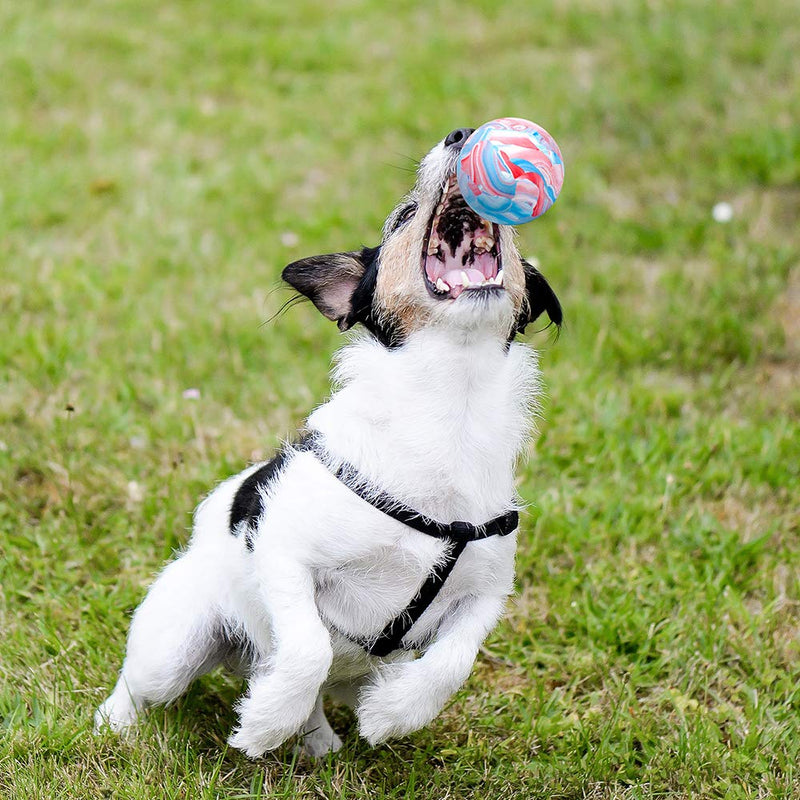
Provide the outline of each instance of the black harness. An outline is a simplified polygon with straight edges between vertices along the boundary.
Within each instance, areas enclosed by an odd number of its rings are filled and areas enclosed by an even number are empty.
[[[368,482],[360,475],[354,466],[344,462],[333,468],[328,465],[326,449],[315,435],[309,435],[296,444],[294,450],[313,453],[324,465],[328,466],[334,476],[363,500],[390,517],[421,533],[443,540],[449,545],[445,558],[429,575],[407,607],[386,625],[377,638],[358,642],[370,655],[382,657],[402,647],[403,638],[435,599],[454,567],[459,557],[469,543],[493,536],[505,536],[517,529],[519,516],[516,510],[509,511],[480,526],[461,521],[456,521],[446,524],[438,522],[395,500],[385,493],[370,491]]]

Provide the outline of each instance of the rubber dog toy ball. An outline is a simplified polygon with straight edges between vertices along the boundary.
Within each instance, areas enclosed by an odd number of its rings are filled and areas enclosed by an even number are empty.
[[[556,200],[563,185],[564,167],[561,153],[553,137],[539,125],[525,119],[508,117],[487,122],[472,133],[461,150],[457,167],[457,179],[462,194],[469,206],[482,217],[499,224],[518,225],[526,223],[544,214]]]

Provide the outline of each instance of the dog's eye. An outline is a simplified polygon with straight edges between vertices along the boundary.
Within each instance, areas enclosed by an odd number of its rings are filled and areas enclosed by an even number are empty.
[[[416,203],[412,203],[405,207],[397,216],[393,229],[396,230],[411,219],[418,207]]]

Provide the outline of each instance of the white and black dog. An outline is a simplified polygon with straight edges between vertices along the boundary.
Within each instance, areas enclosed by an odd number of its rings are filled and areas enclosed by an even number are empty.
[[[344,331],[359,323],[367,330],[341,350],[334,373],[336,391],[308,419],[305,433],[267,463],[256,464],[218,486],[197,508],[190,546],[159,575],[133,618],[123,667],[114,691],[96,713],[96,724],[121,731],[130,727],[146,706],[174,701],[196,677],[224,663],[248,676],[248,694],[238,703],[239,723],[229,742],[252,757],[259,756],[298,733],[305,752],[318,756],[342,746],[323,714],[322,696],[330,695],[354,706],[361,734],[372,744],[415,731],[430,722],[467,678],[483,640],[499,620],[513,583],[517,520],[514,468],[532,427],[540,388],[536,354],[513,339],[544,311],[559,326],[562,314],[558,300],[540,272],[520,258],[512,229],[485,221],[468,208],[455,181],[456,158],[471,129],[458,129],[433,148],[421,163],[415,187],[387,218],[380,247],[304,259],[286,266],[282,277]]]

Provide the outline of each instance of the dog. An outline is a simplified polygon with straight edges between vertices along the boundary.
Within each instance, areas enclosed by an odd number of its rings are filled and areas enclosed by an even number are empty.
[[[303,437],[284,445],[272,461],[253,465],[219,485],[196,509],[190,546],[160,573],[132,618],[125,659],[115,689],[95,714],[96,727],[122,732],[131,727],[146,707],[175,701],[196,677],[224,663],[248,679],[247,694],[237,703],[238,725],[228,741],[251,757],[258,757],[298,734],[301,748],[314,758],[339,749],[342,743],[325,718],[322,697],[328,695],[354,707],[360,733],[372,746],[429,724],[468,677],[482,642],[499,620],[513,586],[518,504],[514,486],[514,466],[530,435],[541,392],[536,353],[514,339],[544,312],[557,327],[563,322],[560,302],[540,271],[520,257],[513,229],[483,220],[467,206],[454,178],[459,153],[472,129],[456,129],[436,145],[420,163],[415,186],[386,219],[379,247],[302,259],[286,266],[281,277],[344,332],[357,325],[361,331],[337,355],[332,396],[309,416]]]

